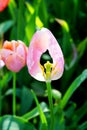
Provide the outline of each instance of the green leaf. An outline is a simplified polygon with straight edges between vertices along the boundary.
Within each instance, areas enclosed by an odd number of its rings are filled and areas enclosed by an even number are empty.
[[[31,84],[31,88],[33,89],[37,96],[44,96],[46,88],[46,87],[45,83],[34,80]]]
[[[66,32],[69,32],[70,29],[69,28],[68,23],[64,20],[56,18],[55,20],[57,21]]]
[[[21,111],[20,109],[21,114],[24,114],[28,111],[32,104],[33,98],[33,96],[31,92],[28,88],[24,87],[23,86],[21,93],[21,107],[20,105]],[[26,99],[27,99],[27,100],[26,101]]]
[[[69,0],[64,0],[63,9],[62,7],[63,11],[62,10],[63,14],[63,19],[65,19],[69,22],[67,23],[72,23],[71,26],[75,26],[76,21],[76,17],[78,12],[79,7],[78,9],[79,0],[73,0],[67,1]],[[72,11],[71,9],[72,7]],[[72,16],[72,17],[71,18],[71,16]]]
[[[65,124],[64,113],[62,112],[58,112],[60,113],[56,113],[54,120],[54,130],[65,130]]]
[[[27,122],[21,118],[16,116],[15,117],[10,115],[7,115],[0,118],[0,130],[35,130],[35,129],[33,125],[31,123]]]
[[[36,26],[40,28],[44,27],[43,26],[43,24],[39,17],[37,15],[36,20]]]
[[[31,14],[33,14],[35,10],[34,9],[30,3],[29,2],[25,2],[26,5],[28,10],[30,13]]]
[[[38,7],[37,11],[38,9],[37,13],[40,19],[45,27],[48,27],[48,16],[49,18],[46,6],[46,1],[44,0],[40,0]]]
[[[26,25],[26,18],[25,18],[25,12],[26,11],[24,6],[24,0],[21,1],[21,0],[18,1],[19,8],[18,8],[18,17],[17,17],[17,39],[19,39],[23,41],[24,40],[24,35],[25,35],[25,25]],[[25,10],[25,11],[24,10]],[[21,21],[21,22],[20,22]]]
[[[74,116],[72,115],[75,115],[76,104],[73,102],[71,102],[68,106],[67,110],[65,111],[65,115],[68,120],[72,117]]]
[[[27,22],[25,29],[27,39],[28,45],[29,43],[29,42],[31,39],[34,33],[36,28],[35,23],[35,16],[36,18],[35,14],[36,13],[32,14],[31,13],[30,18]],[[29,17],[29,13],[28,12],[26,17]]]
[[[7,72],[9,73],[4,74],[2,78],[0,80],[0,85],[2,88],[6,85],[7,85],[9,81],[10,81],[12,77],[12,73],[11,72]]]
[[[87,121],[86,121],[80,125],[77,130],[86,130],[87,128]]]
[[[74,113],[74,117],[73,117],[75,121],[76,124],[78,124],[78,123],[87,113],[87,101],[85,101],[85,103]]]
[[[12,28],[10,34],[10,39],[13,40],[13,39],[18,40],[17,37],[17,28],[16,23]]]
[[[38,100],[33,90],[32,89],[32,93],[34,97],[38,110],[40,114],[40,118],[42,123],[41,130],[47,130],[47,121],[45,116],[41,108]]]
[[[11,28],[14,23],[12,20],[7,20],[9,21],[6,21],[0,24],[0,36],[6,32],[6,30],[7,32],[9,28]]]
[[[15,0],[10,0],[10,1],[8,6],[10,11],[9,11],[11,15],[13,20],[16,21],[17,19],[17,5]]]
[[[37,107],[35,108],[21,117],[25,118],[23,119],[29,120],[36,117],[40,114],[38,108]],[[41,108],[43,112],[48,112],[49,111],[47,107],[46,103],[42,102],[40,105]]]
[[[64,94],[63,98],[61,102],[61,106],[63,110],[64,108],[68,102],[68,101],[72,95],[76,90],[79,86],[80,88],[81,83],[84,82],[84,81],[87,77],[87,69],[85,69],[73,82],[69,87],[65,94]]]
[[[59,23],[62,28],[62,35],[63,33],[62,40],[62,47],[65,58],[67,64],[70,64],[72,60],[73,49],[72,42],[73,44],[73,40],[70,33],[70,29],[68,23],[64,20],[56,18],[57,19],[55,19],[57,23]]]
[[[87,50],[87,37],[82,41],[80,42],[77,48],[79,59],[81,59],[81,58],[86,50]]]

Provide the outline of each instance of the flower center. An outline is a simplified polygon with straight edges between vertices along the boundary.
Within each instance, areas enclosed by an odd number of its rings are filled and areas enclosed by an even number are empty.
[[[51,75],[53,67],[53,60],[50,55],[48,49],[46,52],[41,55],[40,61],[40,65],[43,75],[46,80],[51,80]]]

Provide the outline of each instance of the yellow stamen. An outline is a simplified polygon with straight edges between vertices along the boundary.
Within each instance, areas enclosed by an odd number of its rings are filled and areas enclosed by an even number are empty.
[[[51,80],[51,76],[52,72],[53,64],[48,61],[42,66],[41,64],[40,66],[42,70],[44,78],[47,80]]]

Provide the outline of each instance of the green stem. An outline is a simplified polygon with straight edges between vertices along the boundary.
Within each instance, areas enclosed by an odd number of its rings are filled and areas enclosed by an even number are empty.
[[[13,72],[13,115],[16,115],[16,73]]]
[[[53,130],[54,126],[54,120],[53,107],[53,102],[52,97],[51,84],[50,82],[46,82],[46,84],[48,92],[48,98],[50,110],[51,118],[51,123],[50,130]]]

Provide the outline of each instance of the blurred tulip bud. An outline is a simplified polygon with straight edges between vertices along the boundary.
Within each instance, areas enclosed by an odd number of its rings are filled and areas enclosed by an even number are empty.
[[[2,12],[8,5],[10,0],[0,0],[0,12]]]
[[[0,49],[0,54],[2,58],[2,60],[3,60],[5,64],[8,69],[14,72],[17,72],[21,70],[26,64],[27,52],[27,48],[25,44],[21,41],[16,41],[12,40],[11,42],[7,41],[5,41],[1,50]]]

